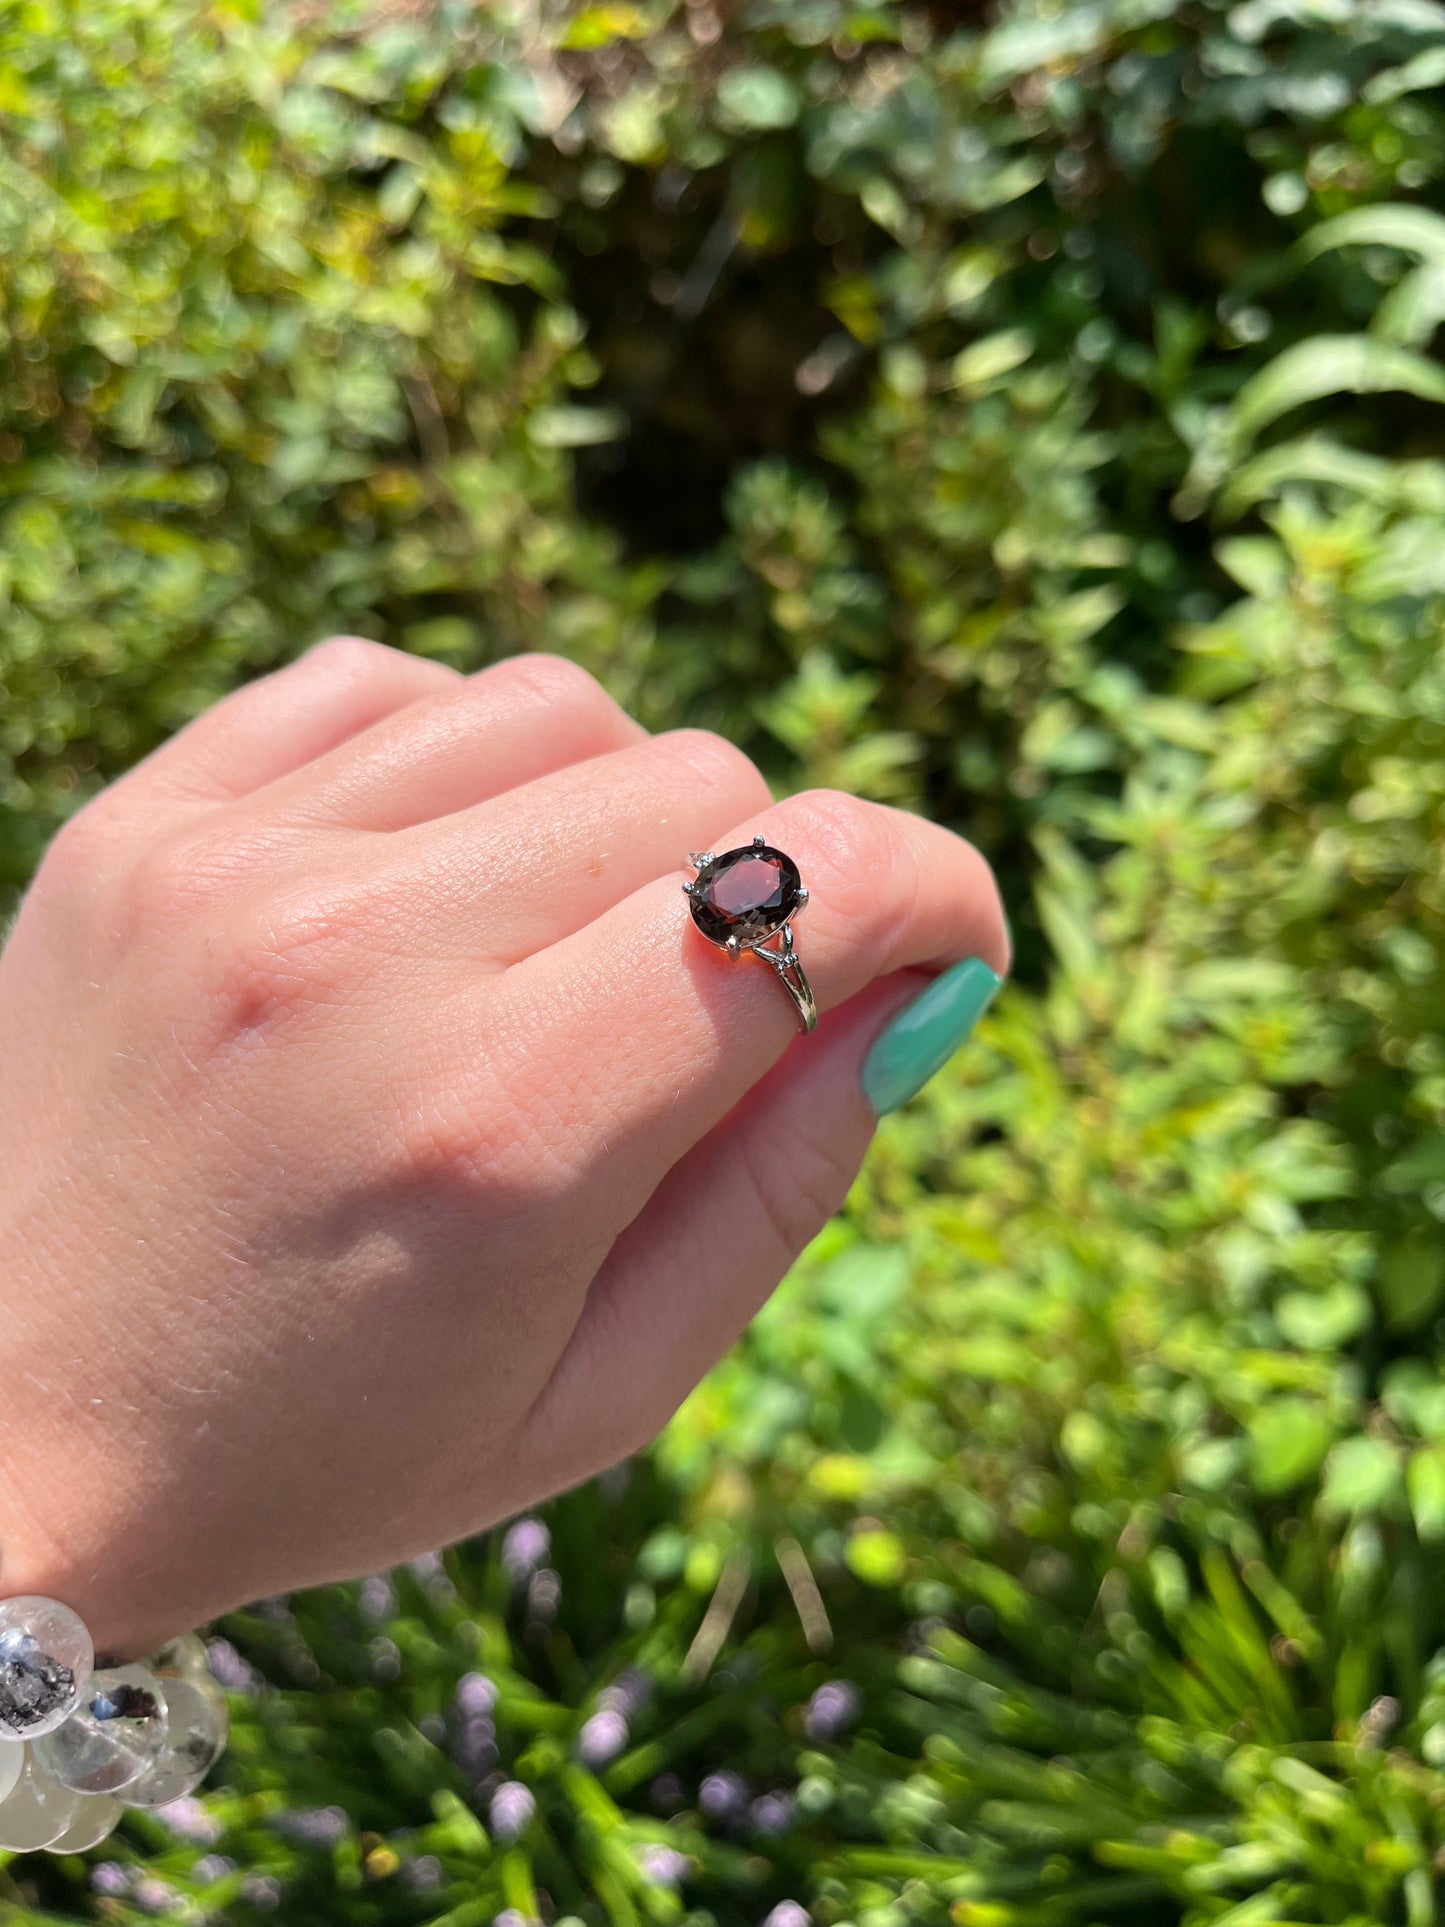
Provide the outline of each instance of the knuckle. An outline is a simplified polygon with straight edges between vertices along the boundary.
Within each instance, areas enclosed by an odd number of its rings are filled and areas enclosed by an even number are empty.
[[[361,682],[387,670],[400,653],[369,639],[347,635],[334,635],[313,646],[300,660],[303,666],[338,680]]]
[[[290,1020],[347,1003],[354,997],[360,953],[357,912],[348,900],[317,893],[271,900],[207,933],[203,941],[208,1027],[214,1046],[224,1047],[244,1037],[275,1030]]]
[[[547,653],[527,653],[505,659],[488,671],[487,678],[494,692],[499,687],[550,710],[562,708],[574,710],[614,710],[615,704],[591,674],[567,658]]]
[[[212,921],[235,887],[264,866],[272,852],[264,840],[248,840],[226,825],[218,830],[188,829],[154,840],[133,858],[127,876],[120,933],[130,944],[168,935],[185,926]]]
[[[809,866],[825,870],[829,914],[857,929],[871,929],[881,917],[897,922],[896,885],[902,850],[889,814],[875,805],[840,791],[817,790],[803,793],[789,804],[788,838],[795,836],[800,850],[806,850]]]
[[[132,943],[154,936],[166,937],[215,900],[215,879],[209,868],[200,861],[188,842],[167,839],[139,853],[128,876],[125,897],[124,935]]]
[[[884,816],[877,806],[840,790],[817,789],[802,793],[790,804],[790,812],[795,812],[818,854],[841,869],[865,862],[876,862],[891,850],[891,839]]]
[[[550,1107],[537,1097],[509,1089],[490,1064],[485,1042],[473,1038],[469,1052],[474,1064],[468,1077],[418,1084],[400,1106],[394,1140],[397,1174],[406,1187],[454,1200],[465,1199],[501,1221],[532,1220],[538,1213],[554,1224],[575,1192],[579,1173],[549,1123]]]
[[[131,839],[125,827],[101,800],[87,805],[62,827],[49,846],[37,880],[42,888],[88,892],[112,879],[128,851]]]
[[[668,732],[656,741],[677,761],[686,775],[709,787],[724,788],[761,798],[762,806],[770,800],[770,793],[760,772],[746,753],[720,734],[701,728],[684,728]]]

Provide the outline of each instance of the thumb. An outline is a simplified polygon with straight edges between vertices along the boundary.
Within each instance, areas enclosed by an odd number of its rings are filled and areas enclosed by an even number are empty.
[[[876,1128],[877,1112],[903,1102],[950,1056],[985,1008],[1000,980],[980,960],[972,959],[933,979],[910,969],[876,983],[825,1018],[813,1036],[800,1039],[734,1110],[672,1168],[641,1213],[619,1237],[592,1285],[569,1343],[531,1415],[532,1447],[549,1466],[561,1454],[555,1485],[571,1483],[629,1453],[654,1436],[707,1370],[730,1346],[803,1249],[844,1202]]]

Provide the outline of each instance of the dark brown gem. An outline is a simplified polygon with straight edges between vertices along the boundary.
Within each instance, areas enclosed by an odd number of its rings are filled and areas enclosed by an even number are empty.
[[[770,846],[750,845],[715,856],[699,873],[689,897],[694,920],[704,937],[723,946],[733,936],[742,944],[752,944],[777,932],[796,910],[802,883],[796,864],[782,852]]]

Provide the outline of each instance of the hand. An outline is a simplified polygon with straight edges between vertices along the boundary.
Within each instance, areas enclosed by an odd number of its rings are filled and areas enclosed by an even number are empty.
[[[340,639],[223,702],[80,813],[54,843],[0,962],[0,1228],[0,1543],[4,1589],[64,1597],[111,1650],[137,1651],[249,1599],[382,1566],[465,1535],[617,1460],[651,1437],[842,1200],[875,1126],[858,1075],[870,1038],[932,968],[973,954],[1004,970],[1005,926],[987,865],[965,842],[919,819],[827,792],[773,804],[755,767],[723,739],[690,730],[650,738],[575,667],[546,657],[516,657],[470,679],[367,643]],[[694,931],[680,888],[686,851],[745,843],[758,830],[797,859],[812,896],[797,941],[825,1017],[806,1040],[774,973],[749,959],[732,964]]]

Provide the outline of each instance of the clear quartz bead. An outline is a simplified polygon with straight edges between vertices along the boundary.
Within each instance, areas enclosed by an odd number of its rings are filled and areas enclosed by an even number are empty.
[[[20,1596],[0,1601],[0,1739],[36,1739],[51,1732],[68,1719],[78,1705],[95,1661],[90,1635],[78,1615],[59,1602],[38,1596]]]
[[[200,1784],[225,1748],[228,1730],[228,1710],[224,1694],[212,1680],[175,1677],[160,1682],[167,1704],[168,1724],[166,1744],[156,1762],[144,1776],[121,1792],[124,1805],[154,1809],[189,1794]]]
[[[211,1678],[208,1655],[204,1641],[194,1633],[187,1633],[168,1641],[150,1661],[151,1670],[162,1680],[173,1677],[206,1680]]]
[[[0,1804],[6,1799],[17,1783],[25,1766],[25,1749],[23,1743],[14,1741],[2,1741],[0,1745]]]
[[[63,1726],[34,1744],[33,1756],[55,1781],[81,1794],[117,1793],[142,1777],[160,1757],[167,1738],[166,1704],[160,1683],[146,1666],[126,1665],[93,1673],[80,1709]]]
[[[58,1854],[81,1853],[101,1844],[113,1831],[124,1810],[119,1800],[109,1795],[81,1796],[77,1815],[65,1832],[49,1846],[49,1851]]]
[[[19,1782],[0,1807],[0,1849],[17,1852],[38,1850],[50,1846],[67,1831],[78,1815],[81,1804],[80,1796],[54,1782],[32,1757],[27,1757]]]

